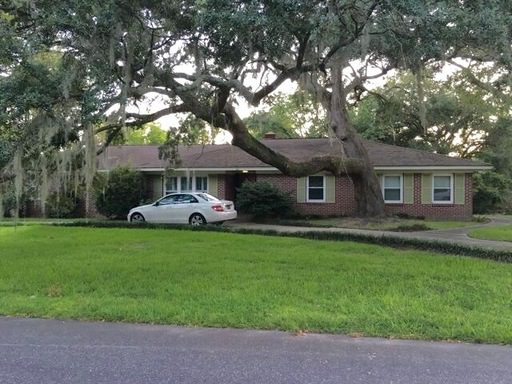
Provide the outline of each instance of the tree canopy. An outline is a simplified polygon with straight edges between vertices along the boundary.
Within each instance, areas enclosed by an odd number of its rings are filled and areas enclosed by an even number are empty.
[[[351,110],[352,120],[357,130],[366,138],[397,145],[423,149],[445,154],[456,154],[460,157],[470,158],[481,153],[489,135],[493,135],[498,126],[509,122],[510,104],[497,99],[488,91],[474,85],[464,72],[459,71],[444,79],[435,79],[433,71],[429,69],[423,76],[423,92],[424,100],[419,101],[416,80],[412,72],[401,72],[389,80],[381,87],[373,89]],[[485,75],[476,72],[472,77],[479,78]],[[424,115],[422,120],[420,104],[423,104]]]
[[[268,97],[266,103],[270,108],[267,110],[261,110],[253,112],[244,121],[251,135],[259,139],[263,137],[267,133],[275,133],[276,137],[283,138],[310,137],[325,137],[328,133],[328,123],[325,109],[312,95],[304,91],[298,91],[288,95],[279,93]]]
[[[268,1],[244,0],[169,0],[129,0],[122,2],[111,0],[70,0],[65,3],[43,0],[37,1],[3,1],[0,7],[0,29],[4,37],[0,46],[0,96],[0,128],[24,138],[31,129],[42,130],[49,126],[63,127],[66,139],[82,137],[80,133],[94,126],[107,133],[106,145],[127,127],[137,127],[172,113],[189,113],[211,126],[229,131],[233,136],[233,144],[289,175],[300,176],[322,171],[348,175],[353,178],[360,214],[381,214],[383,210],[382,196],[367,155],[351,122],[347,106],[368,92],[368,82],[392,71],[405,69],[413,72],[417,85],[419,122],[424,130],[433,106],[425,106],[425,93],[429,91],[425,78],[425,66],[436,69],[440,63],[451,62],[464,66],[464,71],[474,73],[469,63],[491,62],[499,68],[499,76],[479,85],[477,76],[472,82],[505,97],[509,94],[511,3],[498,0],[482,0],[449,2],[429,0],[290,0]],[[252,106],[259,106],[286,82],[294,82],[324,106],[327,112],[327,133],[339,139],[340,157],[318,157],[304,163],[297,163],[266,147],[253,136],[238,112],[240,99]],[[151,113],[140,113],[136,107],[157,97],[162,98],[161,109]],[[47,57],[56,57],[54,63],[39,64]],[[34,123],[37,117],[44,118],[47,123]]]

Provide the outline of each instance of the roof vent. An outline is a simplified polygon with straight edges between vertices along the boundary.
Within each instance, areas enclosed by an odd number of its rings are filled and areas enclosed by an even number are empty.
[[[276,139],[276,133],[272,132],[268,132],[264,134],[264,139]]]

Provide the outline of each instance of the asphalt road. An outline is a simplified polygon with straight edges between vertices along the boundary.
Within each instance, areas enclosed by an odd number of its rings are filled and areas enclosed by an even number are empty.
[[[498,346],[406,341],[311,334],[301,336],[280,332],[193,328],[30,319],[0,318],[0,384],[21,383],[195,383],[295,383],[407,383],[463,384],[480,383],[512,383],[512,347]]]

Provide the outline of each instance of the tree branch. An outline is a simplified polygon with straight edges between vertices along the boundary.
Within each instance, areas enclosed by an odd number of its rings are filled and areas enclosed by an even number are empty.
[[[294,177],[300,177],[317,173],[323,171],[328,171],[336,175],[346,174],[351,175],[357,175],[362,172],[363,166],[360,160],[343,158],[340,156],[327,156],[315,157],[308,161],[300,162],[293,161],[269,148],[249,134],[247,128],[232,106],[228,103],[224,110],[226,117],[226,129],[233,135],[233,139],[232,143],[248,153],[258,158],[262,161],[279,169],[283,174]]]
[[[490,93],[494,96],[505,102],[510,102],[510,97],[491,85],[482,81],[476,77],[472,71],[468,68],[450,59],[451,60],[447,60],[448,63],[453,65],[457,67],[462,70],[467,77],[471,83],[484,90]]]

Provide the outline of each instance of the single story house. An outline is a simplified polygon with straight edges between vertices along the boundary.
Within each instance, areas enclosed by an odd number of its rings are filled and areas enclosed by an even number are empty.
[[[146,183],[147,197],[155,200],[170,192],[197,191],[206,191],[223,199],[235,200],[237,188],[245,181],[266,181],[291,195],[295,202],[295,210],[302,215],[352,215],[355,211],[354,187],[348,176],[339,177],[324,173],[297,178],[284,175],[274,167],[264,163],[235,146],[224,144],[220,145],[196,145],[179,147],[181,165],[166,175],[167,161],[158,159],[158,146],[142,145],[110,146],[98,157],[98,171],[108,171],[119,165],[129,166],[142,172]],[[363,141],[381,183],[386,212],[390,214],[405,214],[416,217],[437,218],[455,218],[462,219],[471,217],[473,200],[472,176],[475,172],[492,168],[486,163],[441,155],[424,151],[368,141]],[[304,161],[316,156],[340,154],[340,143],[327,138],[309,139],[267,139],[261,141],[269,147],[296,161]]]

